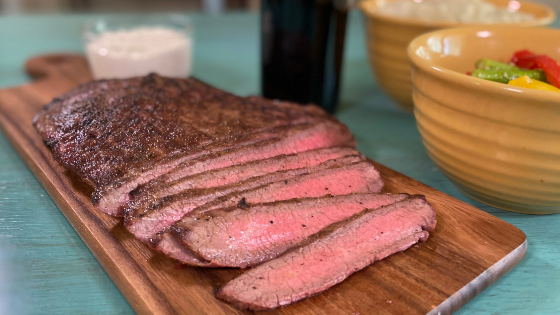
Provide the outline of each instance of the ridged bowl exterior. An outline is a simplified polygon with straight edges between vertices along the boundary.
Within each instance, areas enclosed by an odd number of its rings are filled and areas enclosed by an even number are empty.
[[[413,39],[420,35],[435,29],[430,27],[411,28],[406,25],[402,25],[397,22],[381,20],[373,18],[366,18],[367,45],[369,62],[375,77],[379,86],[397,102],[402,108],[408,111],[413,111],[411,70],[406,50],[406,48]]]
[[[514,51],[528,48],[538,53],[546,54],[560,61],[560,30],[529,28],[488,27],[442,30],[421,36],[410,44],[409,53],[413,66],[413,86],[414,112],[423,142],[430,156],[442,171],[466,195],[497,208],[531,214],[544,214],[560,212],[560,93],[531,90],[474,78],[463,74],[474,68],[475,61],[481,58],[489,58],[507,61]]]
[[[413,39],[425,33],[440,29],[461,26],[461,24],[442,22],[433,22],[422,20],[387,16],[379,13],[378,8],[384,4],[399,0],[367,0],[360,3],[360,7],[365,15],[366,38],[369,62],[378,83],[384,91],[390,95],[403,109],[409,111],[413,111],[412,88],[412,81],[410,73],[410,64],[407,54],[407,47]],[[554,22],[555,14],[550,8],[529,2],[521,2],[520,11],[531,13],[537,17],[534,21],[517,24],[515,26],[529,26],[546,25]],[[507,6],[510,0],[485,0],[500,6]]]

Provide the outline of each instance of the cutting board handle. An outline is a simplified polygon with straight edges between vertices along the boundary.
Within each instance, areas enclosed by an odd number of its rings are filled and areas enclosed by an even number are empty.
[[[73,54],[59,53],[57,54],[41,55],[28,60],[25,65],[25,69],[28,74],[37,80],[43,80],[61,76],[70,77],[75,77],[77,76],[84,77],[91,80],[91,74],[87,62],[83,56],[78,54]]]

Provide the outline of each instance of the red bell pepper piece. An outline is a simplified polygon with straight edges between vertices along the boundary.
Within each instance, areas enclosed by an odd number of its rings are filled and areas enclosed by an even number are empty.
[[[549,57],[544,55],[539,56],[535,57],[537,66],[542,69],[545,73],[548,83],[560,89],[560,65],[556,61]]]
[[[560,89],[560,65],[556,61],[549,57],[545,55],[537,55],[527,50],[523,50],[517,52],[513,54],[512,61],[518,66],[524,68],[532,69],[539,68],[543,70],[548,81],[548,83]]]
[[[512,57],[512,62],[516,63],[521,59],[525,59],[530,57],[534,57],[536,54],[528,50],[520,50],[522,51],[515,52],[513,56]]]
[[[537,55],[527,50],[523,50],[516,52],[512,57],[512,62],[516,64],[519,67],[529,69],[534,69],[539,67],[536,64],[534,59]]]

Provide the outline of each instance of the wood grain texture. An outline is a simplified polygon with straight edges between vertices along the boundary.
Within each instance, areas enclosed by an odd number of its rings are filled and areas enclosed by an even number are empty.
[[[244,313],[213,298],[213,290],[242,272],[230,269],[211,270],[177,266],[174,262],[152,251],[132,237],[117,219],[104,215],[93,208],[83,186],[55,162],[31,124],[31,120],[40,107],[56,96],[92,78],[82,57],[57,55],[30,60],[26,70],[42,79],[32,84],[0,91],[0,125],[13,145],[114,281],[137,313],[171,314],[178,313],[201,314],[240,314]],[[415,246],[403,253],[392,256],[353,275],[347,280],[324,293],[270,313],[275,314],[372,314],[425,314],[436,309],[443,314],[456,310],[518,262],[525,253],[525,236],[520,230],[505,222],[381,165],[377,164],[386,182],[385,192],[403,192],[424,194],[437,211],[439,225],[427,243]]]

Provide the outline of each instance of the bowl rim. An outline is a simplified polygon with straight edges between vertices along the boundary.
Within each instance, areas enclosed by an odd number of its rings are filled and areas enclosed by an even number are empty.
[[[395,16],[379,13],[377,9],[371,10],[367,7],[371,4],[380,0],[364,0],[359,2],[358,6],[360,9],[367,17],[383,21],[404,25],[423,27],[438,28],[459,27],[488,26],[488,25],[503,26],[516,26],[520,27],[541,26],[548,25],[555,21],[557,15],[553,8],[545,4],[530,1],[520,0],[515,0],[523,4],[527,4],[542,8],[546,11],[546,15],[542,17],[531,21],[527,21],[519,23],[494,23],[490,24],[464,23],[460,23],[445,21],[432,21],[416,18],[411,18]],[[389,0],[392,1],[399,1],[397,0]]]
[[[476,26],[470,27],[442,29],[423,34],[415,38],[408,46],[407,51],[409,59],[414,66],[423,70],[430,74],[450,82],[464,86],[469,86],[478,88],[485,91],[500,94],[511,97],[524,97],[544,102],[551,102],[560,103],[560,93],[556,93],[520,87],[481,79],[438,66],[435,62],[421,58],[416,53],[419,47],[427,47],[426,43],[430,37],[437,36],[439,37],[454,34],[472,34],[478,32],[488,31],[492,33],[511,32],[512,28],[504,26],[493,25],[484,27]],[[554,33],[560,38],[560,29],[539,27],[537,28],[520,28],[515,31],[526,31],[531,33],[538,32],[547,32]]]

